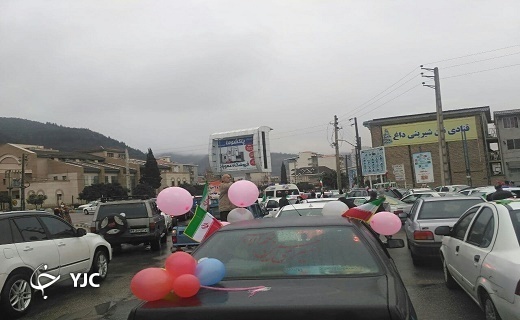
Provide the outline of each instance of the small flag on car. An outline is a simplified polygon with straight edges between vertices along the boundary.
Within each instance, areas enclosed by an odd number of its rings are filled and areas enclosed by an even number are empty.
[[[199,206],[197,206],[195,214],[186,228],[183,234],[198,242],[201,242],[222,227],[222,224],[214,217]]]
[[[362,220],[367,221],[376,213],[380,205],[384,203],[386,197],[381,197],[368,203],[355,207],[349,209],[341,216],[346,217],[353,218]]]

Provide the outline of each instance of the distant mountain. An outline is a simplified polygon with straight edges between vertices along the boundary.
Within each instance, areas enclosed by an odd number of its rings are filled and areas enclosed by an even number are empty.
[[[146,154],[139,150],[127,146],[124,142],[115,140],[111,138],[85,128],[72,128],[48,122],[44,123],[24,119],[14,118],[0,117],[0,144],[9,143],[20,144],[39,145],[61,151],[80,151],[98,148],[101,146],[107,148],[123,149],[128,148],[130,157],[138,159],[146,159]],[[208,155],[187,155],[171,153],[158,154],[154,153],[155,157],[170,156],[172,161],[184,164],[193,164],[198,165],[198,173],[203,174],[209,166],[209,160]],[[298,156],[294,154],[278,153],[271,153],[272,171],[272,175],[280,176],[281,166],[284,159]]]

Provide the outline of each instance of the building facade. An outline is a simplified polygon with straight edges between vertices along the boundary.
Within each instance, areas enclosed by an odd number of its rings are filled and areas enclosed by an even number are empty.
[[[310,151],[299,152],[297,157],[285,159],[287,178],[290,183],[294,183],[307,182],[313,184],[318,184],[323,174],[328,173],[332,171],[336,171],[336,155],[325,155]],[[345,156],[343,155],[339,157],[340,163],[340,170],[343,174],[345,170]]]
[[[497,111],[493,113],[494,121],[497,133],[499,149],[500,149],[500,156],[501,166],[504,170],[505,180],[513,181],[518,186],[520,182],[520,130],[519,126],[520,116],[520,109],[511,110]]]
[[[384,146],[387,172],[386,177],[387,181],[396,181],[400,186],[419,187],[425,184],[431,187],[441,185],[441,175],[438,136],[436,120],[436,113],[419,114],[370,120],[363,123],[370,131],[373,147]],[[452,184],[465,184],[475,186],[489,185],[504,179],[502,172],[496,169],[496,164],[501,162],[493,157],[491,146],[497,142],[497,137],[490,134],[487,126],[492,121],[489,107],[470,108],[444,111],[443,115],[447,149],[449,179]]]

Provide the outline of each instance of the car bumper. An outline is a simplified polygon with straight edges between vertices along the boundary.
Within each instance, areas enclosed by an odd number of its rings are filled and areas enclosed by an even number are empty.
[[[520,297],[516,296],[515,297],[514,303],[510,303],[510,302],[497,296],[498,295],[493,295],[492,298],[494,304],[501,318],[503,319],[520,320]]]
[[[157,235],[155,234],[151,234],[147,233],[149,234],[138,235],[140,234],[134,234],[130,236],[120,235],[122,236],[105,236],[105,240],[108,242],[112,245],[116,245],[125,243],[126,244],[138,244],[152,241],[157,239]]]
[[[440,242],[419,242],[409,241],[409,244],[411,252],[415,255],[419,257],[430,258],[440,258],[440,250],[442,243]]]

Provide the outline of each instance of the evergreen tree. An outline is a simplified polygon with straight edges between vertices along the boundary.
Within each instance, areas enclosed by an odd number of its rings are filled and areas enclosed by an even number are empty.
[[[151,149],[149,147],[146,161],[145,166],[141,173],[141,177],[138,183],[146,184],[154,188],[154,189],[158,189],[161,185],[161,181],[162,179],[158,165],[156,160]]]
[[[139,183],[141,184],[136,185],[133,190],[133,196],[143,196],[156,197],[156,191],[154,188],[147,184],[145,184]]]
[[[99,184],[94,184],[90,186],[86,186],[80,194],[79,192],[78,198],[82,200],[90,201],[97,200],[103,197],[109,198],[112,197],[124,197],[128,195],[128,190],[120,185],[119,183],[112,183],[106,184],[103,183]]]
[[[45,195],[41,195],[31,194],[26,200],[27,203],[30,204],[34,205],[37,210],[38,206],[39,204],[41,208],[41,206],[47,198],[47,196]]]
[[[281,170],[281,174],[280,183],[283,184],[287,184],[288,182],[286,170],[285,164],[282,161]]]

